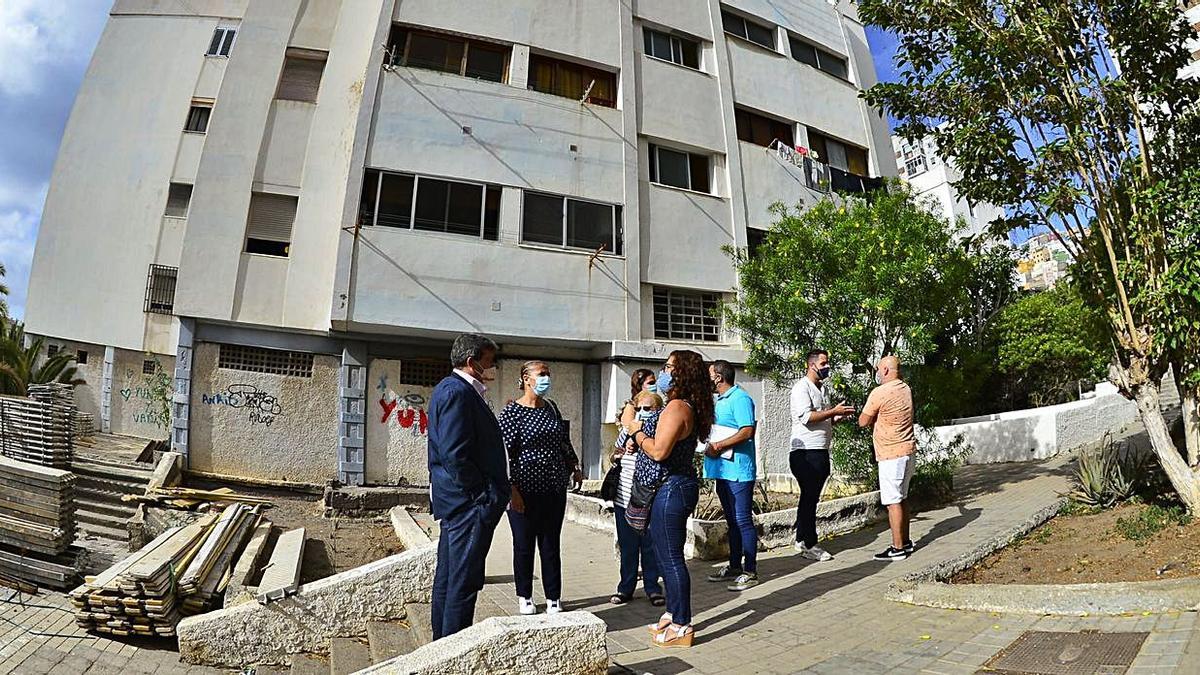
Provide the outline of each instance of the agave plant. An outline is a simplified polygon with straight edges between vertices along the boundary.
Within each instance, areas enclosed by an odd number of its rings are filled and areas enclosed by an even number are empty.
[[[27,395],[29,385],[55,382],[74,385],[83,384],[84,380],[78,378],[74,355],[62,352],[43,358],[44,339],[39,337],[26,342],[23,323],[14,322],[0,330],[0,394],[23,396]]]
[[[1133,497],[1139,487],[1146,479],[1148,465],[1146,455],[1139,453],[1127,443],[1114,441],[1110,433],[1106,435],[1098,448],[1081,452],[1077,460],[1074,477],[1075,486],[1070,495],[1073,500],[1086,506],[1098,508],[1110,508]]]

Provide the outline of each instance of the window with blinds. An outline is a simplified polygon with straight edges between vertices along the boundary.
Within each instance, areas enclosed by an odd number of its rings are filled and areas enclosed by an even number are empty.
[[[616,108],[616,74],[613,73],[541,55],[530,55],[528,89],[602,106]]]
[[[187,216],[192,192],[192,185],[181,183],[170,183],[167,202],[164,214],[165,216],[183,218]]]
[[[319,89],[326,61],[326,54],[308,50],[289,49],[287,53],[276,96],[277,99],[316,103]]]
[[[206,133],[207,127],[212,109],[212,105],[207,103],[193,103],[189,111],[185,124],[184,132],[202,133]]]
[[[214,31],[214,35],[206,52],[206,56],[219,56],[228,57],[237,32],[235,28],[229,27],[219,27]]]
[[[718,313],[720,305],[720,295],[716,293],[682,291],[678,289],[662,287],[655,287],[653,293],[654,321],[655,339],[715,342],[720,341],[720,319]]]
[[[256,192],[252,193],[248,216],[245,252],[283,257],[288,257],[291,236],[298,200],[295,196]]]

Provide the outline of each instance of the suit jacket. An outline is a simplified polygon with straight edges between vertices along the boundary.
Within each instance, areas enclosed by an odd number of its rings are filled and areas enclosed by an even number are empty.
[[[452,516],[476,503],[502,509],[511,496],[507,472],[507,458],[499,425],[495,416],[484,400],[472,386],[460,376],[452,373],[434,387],[428,410],[428,465],[430,476],[432,514],[437,519]]]

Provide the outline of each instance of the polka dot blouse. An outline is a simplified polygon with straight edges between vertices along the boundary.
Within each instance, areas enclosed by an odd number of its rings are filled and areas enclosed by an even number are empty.
[[[573,450],[569,459],[563,447],[569,447],[569,439],[564,444],[565,430],[553,407],[547,404],[539,408],[526,407],[514,401],[505,406],[498,419],[510,463],[510,479],[523,494],[544,494],[564,492],[568,489],[570,475],[575,467]]]

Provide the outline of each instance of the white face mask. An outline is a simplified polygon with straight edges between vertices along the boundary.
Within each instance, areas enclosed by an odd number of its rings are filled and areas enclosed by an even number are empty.
[[[483,382],[491,382],[496,380],[498,371],[498,366],[492,366],[492,367],[484,369],[482,371],[480,379]]]
[[[883,385],[883,378],[882,374],[877,370],[874,375],[874,380],[877,385]]]

